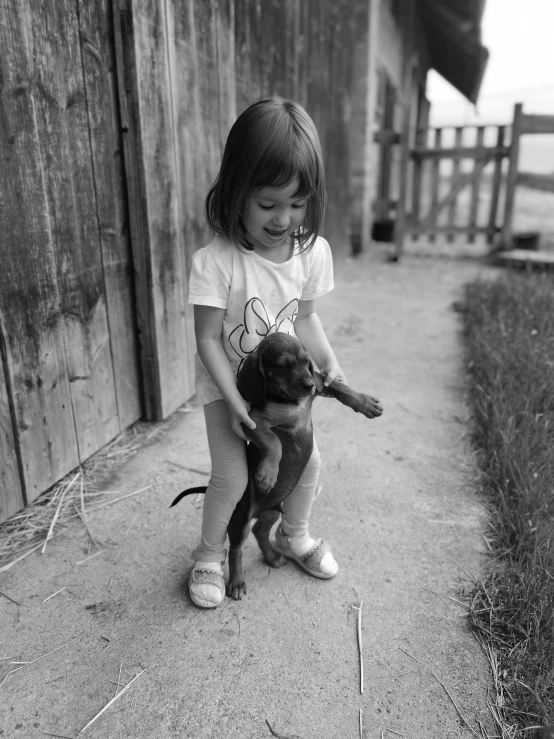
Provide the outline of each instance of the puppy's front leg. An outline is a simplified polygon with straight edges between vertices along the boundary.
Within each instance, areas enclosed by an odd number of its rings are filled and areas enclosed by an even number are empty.
[[[325,397],[333,397],[345,405],[362,414],[371,419],[380,417],[383,412],[383,408],[378,399],[364,393],[358,392],[339,380],[334,380],[328,387],[322,387],[323,383],[320,384],[319,377],[316,381],[318,391]]]
[[[247,438],[261,449],[262,453],[262,458],[255,473],[254,478],[261,493],[269,493],[276,484],[282,452],[281,442],[277,436],[272,430],[270,425],[267,419],[261,411],[250,411],[250,416],[256,423],[256,428],[252,430],[241,424]]]

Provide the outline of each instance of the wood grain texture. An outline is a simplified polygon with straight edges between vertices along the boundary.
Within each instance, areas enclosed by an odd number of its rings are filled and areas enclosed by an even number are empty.
[[[180,179],[177,145],[177,126],[180,91],[180,81],[176,78],[175,39],[176,15],[172,0],[137,2],[133,0],[132,8],[135,99],[138,111],[140,132],[137,146],[147,223],[144,266],[148,274],[143,278],[149,292],[148,315],[144,316],[142,331],[145,335],[146,364],[151,370],[144,374],[155,390],[148,413],[151,420],[165,418],[194,393],[192,379],[183,362],[193,342],[187,335],[186,274],[182,230],[183,206],[186,195]]]
[[[0,257],[3,267],[0,271],[0,310],[5,337],[5,371],[8,375],[11,398],[21,453],[23,481],[28,503],[79,463],[79,458],[72,399],[66,364],[65,326],[60,309],[62,298],[59,290],[56,245],[58,225],[50,208],[49,187],[49,172],[62,157],[44,139],[49,138],[60,102],[52,93],[42,69],[45,52],[46,19],[26,2],[12,1],[7,3],[0,26],[0,46],[4,51],[0,57],[2,84],[0,116],[2,175],[0,179]]]
[[[511,129],[510,154],[508,160],[508,171],[506,179],[506,191],[504,203],[504,215],[501,236],[501,248],[506,250],[512,247],[514,204],[519,162],[520,141],[523,115],[521,103],[517,103],[514,107],[514,114]]]
[[[83,72],[78,11],[74,0],[61,0],[57,4],[33,3],[32,29],[35,46],[34,66],[43,92],[35,98],[36,123],[41,136],[45,163],[45,188],[51,226],[64,335],[65,367],[70,384],[73,416],[78,442],[80,459],[84,460],[116,436],[120,429],[117,408],[114,373],[110,345],[95,185],[91,164],[91,148],[88,117],[88,104]]]
[[[6,373],[7,366],[6,346],[1,325],[0,327],[0,522],[4,521],[25,505],[24,489],[20,475],[20,458],[17,446],[18,441],[14,432],[14,412],[13,405],[10,401],[12,394],[9,385],[9,377]]]
[[[475,239],[475,230],[477,219],[482,170],[472,179],[471,190],[470,208],[469,219],[469,224],[468,243],[474,243]],[[484,126],[477,127],[476,146],[478,150],[483,148],[484,136],[485,131]],[[477,167],[477,159],[474,164],[474,172]]]
[[[119,432],[142,416],[141,388],[139,370],[132,262],[121,146],[120,122],[118,109],[114,43],[112,30],[111,3],[107,0],[97,0],[93,3],[78,0],[80,34],[91,149],[91,159],[100,246],[100,252],[109,330],[109,346],[113,363]]]

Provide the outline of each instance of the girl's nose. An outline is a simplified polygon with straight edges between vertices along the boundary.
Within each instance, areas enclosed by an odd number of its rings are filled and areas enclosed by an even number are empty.
[[[273,218],[272,222],[277,226],[281,228],[286,228],[290,225],[291,219],[289,214],[285,212],[278,214]]]

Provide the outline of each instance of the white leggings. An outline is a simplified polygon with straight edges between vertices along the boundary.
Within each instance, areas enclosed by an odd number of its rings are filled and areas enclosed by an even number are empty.
[[[227,403],[221,399],[212,402],[204,406],[208,441],[212,467],[210,480],[204,499],[201,543],[193,554],[195,561],[224,561],[226,553],[224,548],[228,524],[237,502],[242,498],[247,485],[248,477],[246,455],[246,443],[231,430]],[[308,523],[313,501],[316,495],[320,466],[320,455],[314,440],[313,452],[296,488],[282,505],[282,518],[287,536],[303,535],[308,529]]]

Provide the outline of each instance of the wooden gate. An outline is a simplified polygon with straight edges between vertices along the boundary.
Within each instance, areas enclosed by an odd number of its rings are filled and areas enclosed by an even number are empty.
[[[493,250],[506,250],[512,248],[515,193],[517,184],[554,192],[554,177],[518,171],[520,141],[521,135],[554,133],[554,115],[523,114],[522,103],[515,106],[512,125],[440,127],[430,127],[417,131],[415,145],[409,153],[410,163],[406,175],[408,183],[400,203],[395,238],[398,258],[401,254],[405,238],[427,237],[431,242],[439,235],[450,241],[461,234],[471,244],[482,234]]]
[[[55,0],[4,0],[0,25],[0,162],[0,522],[30,502],[142,415],[133,280],[117,98],[110,0]]]
[[[433,241],[440,234],[451,240],[458,234],[465,235],[471,244],[480,233],[486,237],[487,243],[492,244],[500,229],[498,218],[503,162],[509,158],[510,148],[506,143],[506,126],[462,126],[453,128],[430,128],[417,133],[415,146],[411,152],[411,187],[407,188],[407,197],[411,196],[411,204],[406,213],[406,234],[414,237],[425,236]]]

